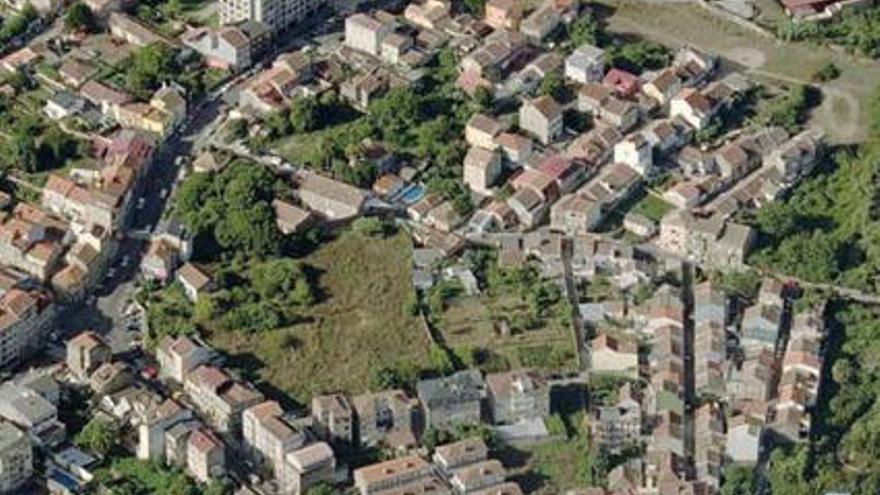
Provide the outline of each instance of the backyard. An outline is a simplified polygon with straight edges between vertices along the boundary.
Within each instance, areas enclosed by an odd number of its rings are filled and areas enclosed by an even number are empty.
[[[260,333],[230,332],[216,332],[210,336],[211,343],[232,355],[232,363],[258,375],[260,379],[303,402],[314,394],[332,391],[344,391],[354,394],[365,392],[372,369],[404,360],[417,364],[426,363],[429,343],[418,319],[407,309],[414,296],[410,278],[410,242],[404,233],[398,233],[385,239],[368,237],[347,230],[301,260],[317,272],[319,291],[317,304],[303,310],[304,321],[289,328]]]
[[[524,297],[512,290],[485,291],[479,296],[460,295],[449,300],[444,311],[434,319],[435,326],[448,346],[460,355],[464,349],[484,357],[476,363],[487,371],[528,367],[552,371],[571,370],[577,365],[572,347],[571,331],[565,314],[569,310],[564,297],[550,303],[543,314],[535,318],[529,309],[528,296]],[[505,325],[508,329],[502,330]]]

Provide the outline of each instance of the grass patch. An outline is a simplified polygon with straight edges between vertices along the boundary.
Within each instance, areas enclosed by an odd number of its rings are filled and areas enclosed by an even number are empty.
[[[365,237],[352,232],[346,232],[301,260],[315,269],[318,275],[320,296],[317,304],[302,311],[304,322],[285,329],[249,335],[241,332],[214,332],[209,338],[211,344],[229,353],[234,364],[303,403],[314,394],[338,390],[354,394],[365,392],[372,369],[403,360],[414,363],[426,363],[429,343],[417,319],[408,311],[406,302],[415,296],[411,283],[410,242],[402,232],[386,239]]]
[[[652,220],[659,222],[664,216],[675,208],[675,207],[656,195],[649,192],[635,204],[631,211],[642,215]]]
[[[531,367],[548,370],[573,370],[576,365],[569,327],[558,318],[552,317],[543,318],[528,330],[512,330],[510,335],[502,335],[496,328],[504,318],[515,326],[515,315],[526,312],[526,303],[514,294],[489,295],[484,293],[480,296],[461,296],[450,300],[447,307],[435,320],[435,325],[442,335],[445,342],[453,349],[481,349],[498,358],[505,364],[500,367],[514,369],[522,367]],[[499,367],[499,359],[492,360],[492,368]],[[556,308],[548,311],[556,315]]]

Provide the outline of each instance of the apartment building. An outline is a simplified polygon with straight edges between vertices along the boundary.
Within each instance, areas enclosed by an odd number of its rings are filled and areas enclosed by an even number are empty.
[[[156,350],[157,360],[160,367],[160,376],[175,381],[180,384],[184,383],[189,373],[197,367],[210,361],[213,355],[211,349],[196,342],[189,337],[183,336],[175,338],[165,336]]]
[[[354,410],[348,399],[342,393],[313,397],[311,407],[311,415],[314,421],[314,425],[322,438],[332,441],[337,441],[349,444],[353,441]]]
[[[224,371],[216,367],[208,365],[202,365],[193,370],[189,375],[184,384],[184,389],[209,425],[218,431],[224,433],[237,431],[241,423],[243,411],[263,400],[263,396],[249,385],[233,379]]]
[[[84,331],[67,342],[67,367],[77,378],[84,379],[99,366],[112,358],[112,351],[102,338],[92,331]]]
[[[257,21],[269,26],[274,33],[286,30],[315,12],[320,8],[328,3],[326,0],[221,0],[219,7],[220,21],[222,25],[234,24],[244,21]]]
[[[408,396],[401,390],[396,389],[360,395],[352,399],[352,404],[355,412],[358,443],[363,446],[374,446],[384,441],[390,436],[399,437],[410,436],[414,442],[417,434],[415,434],[419,405],[417,400]]]
[[[53,318],[57,310],[50,297],[47,293],[35,290],[26,290],[13,287],[0,291],[0,368],[8,368],[23,362],[43,345],[51,327]]]
[[[3,421],[0,425],[0,493],[14,493],[33,475],[33,449],[30,441],[26,435],[11,423]]]
[[[536,372],[529,370],[520,370],[510,372],[490,374],[486,376],[488,403],[493,419],[496,423],[515,423],[528,420],[544,418],[550,414],[550,388],[547,382]]]

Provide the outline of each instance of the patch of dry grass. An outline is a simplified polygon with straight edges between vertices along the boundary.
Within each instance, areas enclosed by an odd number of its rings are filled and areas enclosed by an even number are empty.
[[[312,395],[337,390],[355,394],[365,391],[371,370],[403,359],[421,365],[426,362],[429,342],[418,320],[408,312],[406,302],[415,296],[410,280],[411,262],[410,244],[405,234],[399,233],[386,239],[368,238],[353,232],[346,232],[302,260],[318,271],[322,300],[304,313],[308,321],[289,328],[263,334],[250,335],[238,332],[217,333],[211,337],[212,344],[238,357],[239,362],[249,362],[262,379],[301,402],[309,400]]]

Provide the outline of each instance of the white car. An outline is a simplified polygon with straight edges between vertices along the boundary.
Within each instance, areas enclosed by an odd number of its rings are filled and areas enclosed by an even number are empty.
[[[168,189],[167,188],[163,188],[160,192],[160,197],[161,199],[165,199],[168,193]]]

